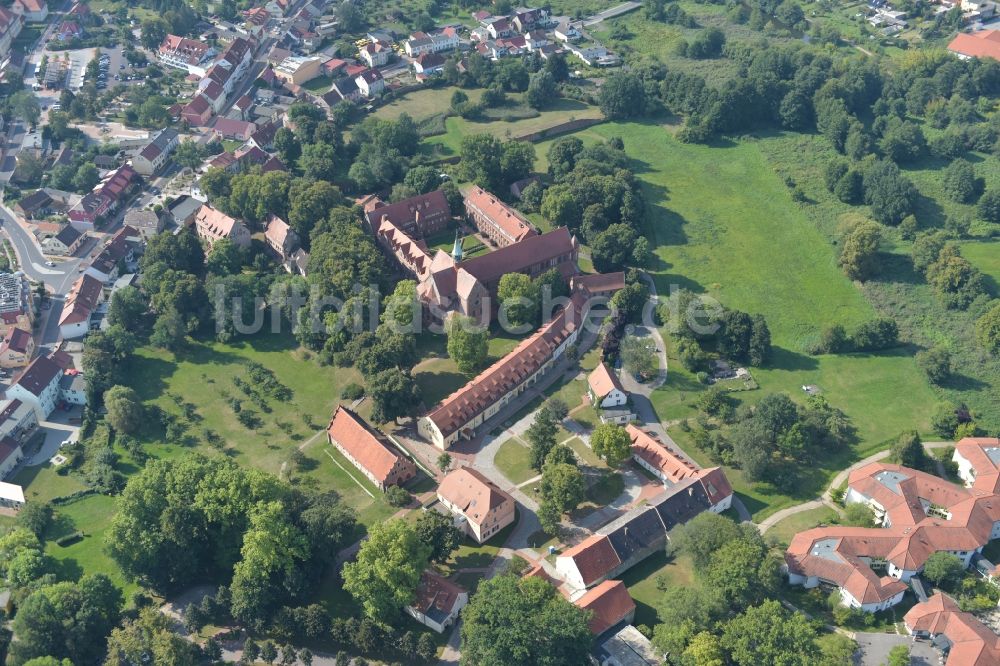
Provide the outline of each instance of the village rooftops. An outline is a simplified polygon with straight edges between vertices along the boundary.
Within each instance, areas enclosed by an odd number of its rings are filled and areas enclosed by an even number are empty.
[[[547,233],[535,236],[529,236],[519,242],[486,254],[480,255],[462,262],[458,265],[485,284],[497,283],[503,275],[512,272],[520,272],[532,266],[546,263],[560,256],[573,253],[577,247],[576,241],[566,227],[560,227]]]
[[[11,331],[7,339],[3,342],[2,349],[12,351],[23,354],[28,352],[32,338],[30,333],[22,329],[14,327]]]
[[[64,245],[68,248],[73,246],[73,244],[84,234],[71,225],[67,224],[56,234],[55,239]]]
[[[585,585],[589,586],[593,582],[605,577],[607,573],[621,565],[622,561],[606,535],[595,534],[588,537],[578,544],[564,551],[560,556],[573,559]]]
[[[442,190],[437,190],[405,199],[398,202],[374,208],[366,213],[367,220],[372,230],[377,231],[383,221],[387,219],[390,223],[404,231],[412,234],[416,230],[420,232],[416,235],[422,235],[428,231],[428,226],[435,228],[445,225],[451,217],[450,207]]]

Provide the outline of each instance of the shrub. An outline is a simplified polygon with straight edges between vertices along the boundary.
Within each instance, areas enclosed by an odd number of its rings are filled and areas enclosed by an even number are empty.
[[[385,493],[386,500],[392,507],[402,507],[410,503],[411,498],[410,494],[404,489],[398,486],[391,486]]]
[[[341,398],[345,400],[357,400],[364,396],[364,388],[359,384],[352,382],[343,387],[341,394]]]

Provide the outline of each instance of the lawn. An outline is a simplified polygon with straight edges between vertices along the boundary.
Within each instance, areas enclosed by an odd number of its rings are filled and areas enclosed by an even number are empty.
[[[456,86],[426,88],[410,92],[400,96],[394,96],[392,101],[378,108],[373,115],[385,119],[397,119],[402,113],[406,113],[415,119],[421,119],[434,114],[448,112],[450,108],[451,98],[454,92],[460,89]],[[484,89],[462,89],[471,101],[477,101],[483,95]]]
[[[41,466],[24,468],[10,481],[24,487],[26,501],[49,502],[54,498],[68,495],[87,489],[86,485],[75,476],[71,475],[60,475],[55,472],[57,468],[47,463]]]
[[[413,376],[420,390],[420,394],[426,407],[431,407],[460,388],[476,376],[479,372],[465,373],[461,372],[453,361],[447,355],[447,336],[426,332],[417,339],[417,353],[423,360],[414,367]],[[489,357],[484,367],[507,355],[523,338],[501,331],[493,330],[489,343]]]
[[[820,507],[790,516],[780,521],[764,534],[769,539],[776,539],[778,543],[787,546],[795,534],[818,526],[822,524],[829,524],[836,521],[839,517],[836,512],[828,507]]]
[[[495,455],[495,465],[505,477],[513,484],[519,484],[539,474],[530,466],[529,449],[516,438],[511,438],[502,444]]]
[[[625,584],[637,607],[633,624],[653,627],[659,624],[658,616],[656,608],[666,588],[675,586],[690,587],[697,584],[695,579],[692,560],[687,555],[670,559],[662,549],[630,569],[620,578]]]
[[[117,565],[105,552],[104,538],[115,510],[115,500],[109,496],[91,495],[64,505],[56,506],[53,524],[46,534],[46,552],[60,562],[59,578],[65,580],[75,579],[84,574],[106,573],[118,587],[122,588],[127,600],[131,593],[138,589],[138,585],[125,579]],[[56,544],[54,540],[78,531],[85,535],[82,539],[65,547]]]
[[[961,247],[962,253],[968,260],[988,277],[994,296],[1000,296],[1000,242],[973,242],[964,242]]]
[[[320,76],[309,81],[302,86],[306,89],[316,94],[324,94],[330,90],[332,85],[332,79],[327,76]]]

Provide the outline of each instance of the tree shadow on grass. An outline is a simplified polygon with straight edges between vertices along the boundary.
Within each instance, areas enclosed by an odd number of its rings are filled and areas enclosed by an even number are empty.
[[[415,374],[414,378],[420,391],[421,396],[425,404],[435,404],[468,382],[466,376],[457,372],[421,372]]]
[[[926,283],[925,277],[915,269],[911,259],[905,255],[881,253],[878,255],[880,263],[878,273],[871,282],[889,284],[894,283],[916,285]]]
[[[943,227],[946,216],[944,210],[938,202],[928,196],[918,193],[916,199],[914,207],[914,213],[917,219],[920,223],[921,228],[926,229],[932,227]]]
[[[772,349],[771,355],[767,365],[768,369],[788,371],[791,372],[816,370],[819,366],[818,360],[811,356],[780,347],[774,346]]]

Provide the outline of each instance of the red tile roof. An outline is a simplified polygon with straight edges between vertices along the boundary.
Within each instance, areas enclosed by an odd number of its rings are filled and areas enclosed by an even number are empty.
[[[22,329],[14,327],[11,331],[9,337],[3,342],[2,349],[13,351],[17,353],[24,354],[28,352],[32,337],[30,333]]]
[[[995,666],[1000,663],[1000,638],[970,613],[962,612],[955,602],[938,592],[925,602],[917,604],[908,611],[904,617],[904,623],[911,632],[925,632],[932,636],[944,635],[951,644],[946,666]]]
[[[588,623],[591,631],[594,635],[599,635],[623,621],[633,616],[636,608],[635,604],[623,582],[619,580],[609,580],[603,582],[587,592],[573,603],[577,606],[593,613]]]
[[[948,46],[948,50],[969,57],[989,57],[1000,61],[1000,30],[984,30],[974,33],[958,33]]]
[[[538,234],[530,222],[517,211],[501,201],[497,197],[478,186],[474,185],[466,195],[465,200],[466,207],[477,212],[498,228],[514,243],[519,242],[529,236]]]
[[[75,282],[66,297],[59,321],[60,326],[70,324],[74,324],[89,320],[92,311],[96,308],[103,289],[102,282],[88,274],[84,274]]]
[[[880,528],[826,527],[806,531],[794,536],[785,556],[790,572],[800,575],[819,578],[843,587],[862,603],[887,600],[907,587],[900,580],[876,575],[863,558],[881,557],[904,571],[919,571],[933,552],[976,550],[990,540],[993,525],[1000,520],[1000,497],[979,488],[962,488],[930,474],[892,464],[873,463],[852,471],[847,484],[851,490],[875,501],[884,508],[890,527]],[[970,442],[963,440],[958,446],[968,446]]]
[[[485,370],[464,386],[437,405],[427,416],[437,427],[444,437],[449,436],[523,382],[551,359],[554,352],[581,324],[581,318],[584,313],[582,303],[575,299],[535,333],[524,340],[508,354]]]
[[[580,573],[585,586],[589,586],[593,582],[602,578],[621,564],[620,559],[607,536],[594,534],[575,546],[564,551],[559,557],[566,557],[572,559],[577,569]]]
[[[620,391],[625,392],[616,374],[609,370],[605,363],[600,362],[595,369],[588,377],[588,385],[591,390],[598,399],[602,399],[616,389]]]
[[[56,379],[62,377],[62,369],[48,357],[40,356],[33,361],[17,379],[16,384],[24,388],[36,397],[41,396],[45,389]]]
[[[976,471],[976,476],[973,487],[994,494],[1000,494],[1000,464],[993,459],[990,454],[996,455],[1000,454],[1000,438],[964,438],[956,444],[956,453],[967,460]]]
[[[384,435],[374,430],[356,414],[347,408],[340,406],[336,410],[327,430],[329,437],[347,451],[354,460],[370,473],[381,483],[385,483],[397,462],[402,457],[386,439]]]
[[[441,190],[436,190],[431,192],[404,199],[398,202],[378,207],[367,212],[366,216],[370,226],[374,230],[379,229],[381,222],[387,218],[390,223],[406,232],[415,226],[422,234],[426,229],[426,223],[433,224],[442,219],[450,218],[451,212],[447,199]]]
[[[630,423],[626,428],[632,443],[631,448],[632,453],[663,473],[671,483],[676,483],[682,480],[699,475],[699,468],[680,455],[671,450],[650,434]]]
[[[441,613],[449,615],[453,612],[461,594],[468,594],[465,589],[430,570],[424,570],[415,593],[415,600],[409,605],[424,615],[429,615],[435,609]]]
[[[505,503],[514,501],[513,498],[476,470],[464,467],[449,472],[442,480],[437,491],[438,496],[457,507],[472,524],[481,525],[490,512],[500,507]]]

